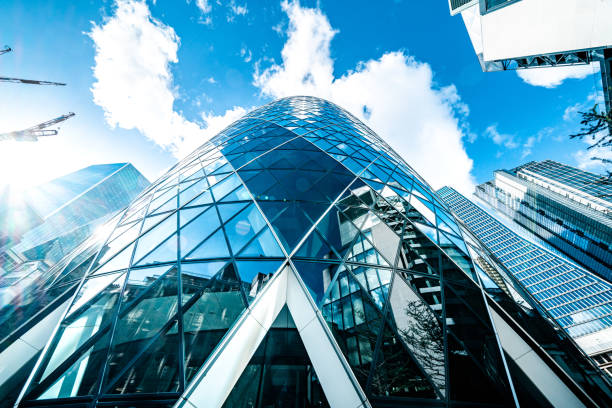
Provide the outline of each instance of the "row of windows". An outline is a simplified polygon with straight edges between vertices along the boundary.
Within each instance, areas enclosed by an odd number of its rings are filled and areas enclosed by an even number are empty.
[[[607,283],[600,283],[585,274],[581,274],[572,267],[558,258],[522,240],[480,209],[457,193],[453,192],[449,195],[445,195],[447,203],[470,228],[503,263],[552,314],[558,318],[602,305],[612,305],[612,291]],[[566,327],[569,323],[564,320],[561,324]]]

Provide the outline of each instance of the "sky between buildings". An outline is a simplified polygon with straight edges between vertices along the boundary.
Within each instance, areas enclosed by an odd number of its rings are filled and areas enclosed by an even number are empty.
[[[151,181],[185,155],[251,109],[280,97],[300,94],[320,96],[340,105],[368,124],[436,188],[448,184],[467,194],[475,184],[491,178],[493,170],[512,167],[529,160],[551,159],[596,171],[582,141],[569,141],[567,135],[578,129],[578,112],[594,105],[600,76],[593,66],[482,73],[460,16],[450,17],[446,0],[420,2],[380,0],[280,2],[276,0],[251,0],[63,1],[4,1],[0,18],[0,45],[9,44],[15,52],[0,56],[0,75],[65,82],[67,87],[47,87],[0,83],[0,132],[25,128],[73,110],[78,115],[63,124],[58,135],[34,143],[0,142],[0,184],[34,185],[94,163],[132,162]]]

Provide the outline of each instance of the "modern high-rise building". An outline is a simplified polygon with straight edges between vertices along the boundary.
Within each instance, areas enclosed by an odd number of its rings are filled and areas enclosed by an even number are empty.
[[[496,171],[494,179],[477,186],[475,195],[577,263],[612,283],[612,183],[607,178],[550,160],[540,162],[530,162],[513,169]]]
[[[112,225],[94,256],[82,256],[70,266],[87,270],[82,279],[65,280],[80,285],[22,388],[16,406],[129,407],[353,407],[548,407],[604,407],[612,405],[611,383],[526,292],[506,279],[506,272],[459,226],[445,203],[382,139],[349,113],[326,101],[311,97],[293,97],[278,100],[248,113],[174,166],[131,204]]]
[[[495,257],[532,295],[548,312],[575,340],[588,354],[594,356],[606,353],[612,349],[612,284],[598,277],[561,256],[529,241],[509,228],[452,188],[444,187],[437,192],[458,217]]]
[[[452,15],[460,12],[483,71],[495,71],[557,66],[577,65],[594,63],[599,65],[602,81],[602,92],[607,110],[612,108],[612,25],[608,23],[612,18],[612,1],[602,0],[448,0]]]
[[[44,260],[51,264],[58,261],[91,235],[96,228],[118,211],[126,207],[150,182],[130,163],[116,163],[90,166],[53,180],[24,193],[24,199],[29,209],[37,215],[39,220],[18,234],[3,240],[7,243],[0,249],[0,259],[9,259],[19,262]],[[10,218],[1,221],[9,225],[18,219],[13,214],[9,214]]]
[[[1,200],[0,215],[0,308],[0,359],[4,364],[0,363],[0,407],[8,406],[16,397],[14,389],[23,384],[40,351],[48,339],[78,286],[78,280],[87,270],[77,265],[96,254],[103,243],[90,236],[101,227],[102,223],[127,206],[149,183],[130,163],[90,166],[19,194],[7,189]]]

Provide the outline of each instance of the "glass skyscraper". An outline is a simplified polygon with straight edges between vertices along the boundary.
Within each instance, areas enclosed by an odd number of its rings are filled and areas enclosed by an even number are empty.
[[[502,170],[495,172],[495,179],[477,187],[476,195],[529,231],[587,269],[612,283],[612,183],[607,178],[549,160],[539,162],[530,162],[509,171]]]
[[[21,391],[17,406],[130,407],[357,407],[564,406],[604,407],[612,403],[610,383],[525,293],[498,291],[483,269],[472,262],[478,243],[464,241],[465,234],[444,202],[383,140],[353,116],[327,101],[311,97],[294,97],[277,100],[245,115],[173,167],[142,194],[115,220],[95,254],[82,256],[70,266],[87,270],[83,278],[65,279],[80,285]],[[493,271],[500,267],[489,259],[487,264]]]
[[[29,206],[40,216],[41,222],[31,227],[9,246],[5,246],[4,250],[14,257],[23,260],[47,260],[50,264],[55,263],[87,238],[92,232],[115,212],[124,208],[150,183],[131,163],[115,163],[90,166],[51,181],[28,191],[25,198]]]
[[[0,303],[0,406],[8,406],[16,397],[14,388],[22,385],[58,320],[68,305],[68,301],[75,292],[78,285],[78,280],[87,270],[77,266],[87,258],[93,256],[103,243],[91,236],[106,221],[129,204],[150,183],[129,163],[90,166],[51,181],[16,196],[10,190],[4,197],[0,211]]]
[[[451,188],[445,187],[437,191],[458,217],[479,239],[511,273],[579,344],[587,353],[595,355],[612,349],[612,284],[594,275],[588,271],[558,255],[528,241],[504,225],[475,204]]]

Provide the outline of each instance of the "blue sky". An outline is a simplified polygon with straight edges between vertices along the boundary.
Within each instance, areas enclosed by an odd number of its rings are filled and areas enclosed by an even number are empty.
[[[577,128],[576,110],[592,107],[600,75],[587,67],[532,72],[519,76],[515,71],[482,73],[460,16],[450,17],[447,1],[317,1],[287,2],[260,0],[215,1],[193,0],[48,2],[15,0],[4,3],[0,19],[0,44],[8,44],[16,51],[0,56],[0,75],[67,82],[67,87],[45,87],[0,83],[0,132],[24,128],[73,110],[78,115],[62,125],[59,135],[34,143],[1,142],[0,149],[0,183],[36,184],[91,164],[130,161],[151,180],[245,112],[278,97],[309,93],[329,99],[361,118],[386,140],[437,189],[447,183],[467,193],[474,184],[490,179],[495,169],[510,168],[528,160],[554,159],[571,165],[590,166],[583,141],[569,141],[567,135]]]

